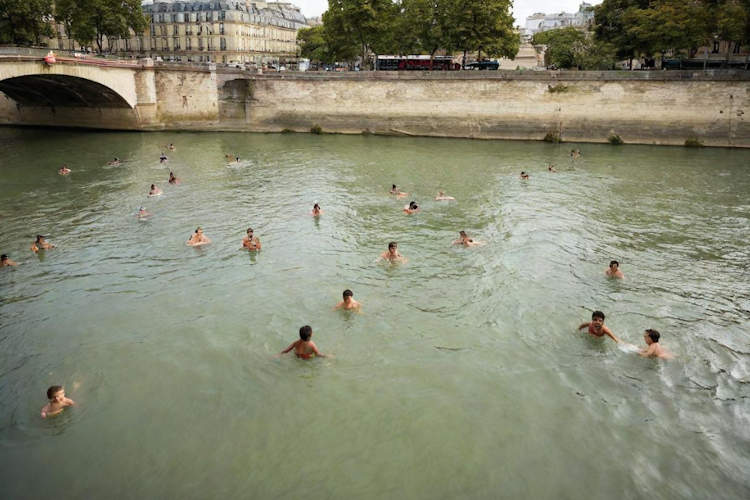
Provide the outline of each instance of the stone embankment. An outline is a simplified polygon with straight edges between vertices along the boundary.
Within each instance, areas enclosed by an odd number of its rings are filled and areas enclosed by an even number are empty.
[[[20,103],[6,96],[0,98],[0,123],[12,124],[97,127],[112,129],[161,130],[225,130],[259,132],[308,131],[315,127],[333,133],[532,140],[599,142],[684,145],[687,141],[708,146],[750,147],[750,126],[746,114],[750,109],[750,72],[737,71],[571,72],[480,72],[274,73],[261,75],[229,68],[142,64],[83,71],[77,67],[31,68],[26,65],[22,72],[30,85],[70,84],[69,78],[86,78],[100,85],[71,85],[82,102],[36,105],[30,96],[35,94],[21,92],[25,80],[0,81],[0,89],[14,89],[27,98]],[[89,99],[84,93],[103,91],[122,95],[127,106],[115,108],[97,107],[103,99]],[[14,76],[14,69],[0,65],[0,80]],[[55,80],[38,78],[45,72],[55,72]]]

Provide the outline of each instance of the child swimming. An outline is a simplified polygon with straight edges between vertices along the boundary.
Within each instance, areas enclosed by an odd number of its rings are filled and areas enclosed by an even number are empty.
[[[651,329],[647,329],[644,333],[644,340],[647,346],[639,351],[639,355],[643,357],[665,359],[672,359],[673,355],[664,348],[663,348],[659,342],[660,338],[660,334],[657,330]]]
[[[347,310],[354,310],[359,312],[361,308],[361,304],[353,298],[353,292],[349,289],[343,290],[343,300],[337,304],[334,308],[334,310],[342,309]]]
[[[41,417],[44,418],[56,415],[62,412],[65,407],[74,406],[75,402],[65,396],[65,391],[62,386],[54,385],[47,389],[47,396],[49,401],[41,410]]]
[[[598,337],[608,336],[617,343],[621,342],[612,332],[608,327],[604,326],[605,314],[600,311],[594,311],[592,314],[592,321],[581,324],[577,329],[580,330],[584,328],[588,328],[588,333],[593,336]]]
[[[322,357],[327,357],[318,350],[317,347],[311,339],[312,333],[312,328],[308,325],[300,327],[299,332],[300,340],[295,341],[279,354],[284,354],[293,350],[297,358],[304,359],[311,359],[315,356]]]

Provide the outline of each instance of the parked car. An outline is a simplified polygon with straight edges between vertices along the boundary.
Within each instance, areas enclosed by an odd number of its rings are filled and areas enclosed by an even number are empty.
[[[496,61],[484,60],[486,61],[479,61],[471,63],[465,66],[467,69],[478,70],[499,70],[499,63]]]

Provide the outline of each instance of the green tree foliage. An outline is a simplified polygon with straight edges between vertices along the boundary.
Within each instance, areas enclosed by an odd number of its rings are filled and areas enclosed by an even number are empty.
[[[115,39],[129,36],[131,28],[136,33],[142,32],[147,26],[147,21],[142,12],[140,0],[56,0],[55,18],[64,24],[69,35],[83,46],[90,46],[95,41],[98,53],[103,52],[103,44],[104,38]]]
[[[389,53],[402,54],[417,52],[433,55],[440,50],[451,52],[456,50],[471,51],[493,57],[515,57],[520,43],[518,33],[514,31],[511,12],[512,0],[329,0],[329,8],[323,16],[323,34],[330,51],[330,55],[338,60],[349,60],[358,55],[367,61],[367,53],[382,54]]]
[[[297,39],[300,43],[301,57],[320,62],[332,62],[330,55],[330,51],[324,36],[324,27],[321,25],[299,30],[297,35]]]
[[[618,57],[631,59],[643,55],[648,56],[670,52],[692,51],[715,40],[744,44],[750,43],[750,0],[605,0],[595,8],[595,32],[597,40],[609,43],[614,46]]]
[[[52,5],[52,0],[0,0],[0,43],[7,43],[23,45],[35,44],[39,45],[43,36],[50,36],[52,32],[50,24],[53,10]]]
[[[576,68],[586,70],[601,70],[612,69],[615,61],[614,49],[611,45],[595,40],[590,34],[572,27],[565,27],[535,34],[531,42],[537,45],[546,45],[545,62],[547,66],[553,65],[562,69]]]

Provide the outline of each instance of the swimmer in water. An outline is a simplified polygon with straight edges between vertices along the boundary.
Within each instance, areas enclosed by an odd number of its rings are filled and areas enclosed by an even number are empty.
[[[163,194],[163,191],[154,184],[152,184],[149,191],[148,196],[159,196]]]
[[[170,171],[169,176],[168,183],[171,184],[176,185],[181,183],[179,182],[181,182],[179,178],[175,177],[172,171]]]
[[[644,333],[644,340],[647,346],[639,351],[640,356],[649,358],[672,359],[674,356],[659,344],[660,334],[657,330],[651,329],[647,329]]]
[[[315,203],[312,209],[311,214],[314,218],[315,217],[322,215],[324,213],[320,207],[321,206],[317,203]]]
[[[402,192],[394,183],[390,191],[390,194],[395,195],[399,198],[404,197],[408,195],[408,193],[404,192]]]
[[[114,157],[113,160],[108,162],[107,165],[110,166],[118,166],[122,163],[121,162],[117,157]]]
[[[523,180],[527,180],[529,179],[529,175],[524,171],[522,171],[520,175],[520,178]]]
[[[41,417],[44,418],[56,415],[62,412],[65,407],[73,406],[76,404],[73,400],[66,397],[64,387],[55,385],[48,388],[47,395],[49,401],[41,410]]]
[[[5,267],[16,266],[19,264],[18,263],[10,259],[7,254],[2,254],[0,257],[0,267]]]
[[[170,151],[174,151],[176,149],[174,145],[171,142],[168,146],[168,148]]]
[[[548,170],[549,172],[556,173],[557,171],[554,167],[554,166],[555,165],[551,164],[549,165],[548,166]]]
[[[295,341],[279,354],[285,354],[293,350],[297,358],[304,359],[311,359],[316,356],[321,357],[328,357],[320,352],[315,344],[311,339],[312,335],[312,328],[308,325],[300,327],[299,332],[300,340]]]
[[[246,232],[247,234],[242,241],[242,247],[252,251],[259,250],[261,249],[261,243],[259,239],[253,235],[254,232],[252,228],[248,228]]]
[[[453,241],[452,244],[455,245],[462,245],[466,247],[479,246],[483,244],[470,238],[469,238],[466,232],[462,230],[459,233],[459,239]]]
[[[579,331],[584,328],[588,328],[588,333],[593,336],[598,337],[608,336],[617,343],[621,342],[612,332],[608,327],[604,326],[605,314],[600,311],[594,311],[592,314],[592,321],[581,324],[578,328]]]
[[[37,235],[35,242],[33,242],[30,248],[35,254],[40,250],[45,250],[55,248],[54,245],[46,241],[45,237],[41,235]]]
[[[164,163],[168,161],[168,157],[162,152],[160,156],[160,163]]]
[[[201,227],[198,227],[195,231],[193,235],[187,240],[186,245],[191,246],[200,246],[205,245],[211,243],[211,240],[203,234],[203,231]]]
[[[390,242],[388,245],[388,250],[380,255],[378,261],[383,260],[387,260],[393,263],[398,262],[403,263],[407,263],[407,258],[398,252],[397,246],[397,242]]]
[[[607,277],[622,279],[624,278],[624,274],[619,268],[619,262],[615,260],[612,260],[609,265],[608,269],[604,272]]]
[[[408,214],[412,214],[418,212],[419,208],[416,202],[412,200],[409,204],[404,207],[403,211]]]
[[[237,156],[236,155],[235,160],[238,164],[240,162],[240,158],[241,157]]]
[[[337,304],[334,308],[334,310],[342,309],[345,310],[354,310],[360,312],[361,308],[361,304],[353,298],[353,292],[347,288],[343,293],[343,300]]]
[[[147,211],[142,205],[137,212],[136,217],[140,219],[144,219],[150,217],[152,214]]]
[[[439,191],[436,197],[435,198],[436,201],[448,201],[455,200],[455,198],[451,196],[446,196],[443,191]]]
[[[68,168],[67,165],[64,165],[58,170],[58,174],[61,175],[68,175],[70,172],[71,174],[71,169]]]

